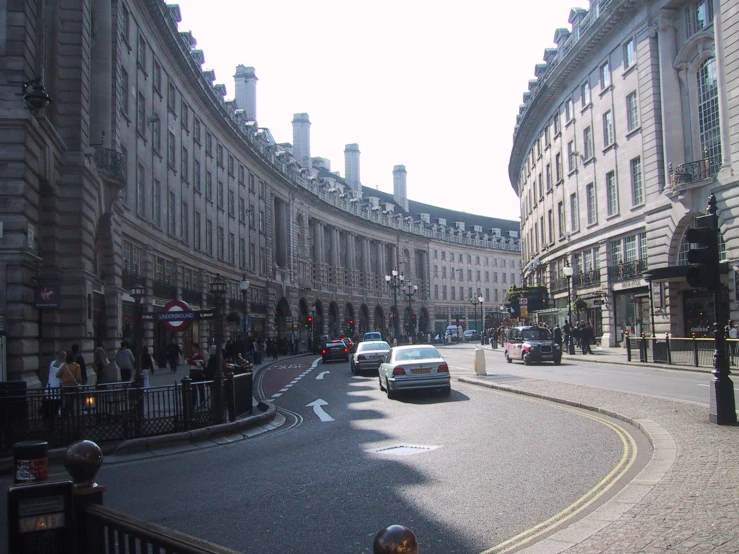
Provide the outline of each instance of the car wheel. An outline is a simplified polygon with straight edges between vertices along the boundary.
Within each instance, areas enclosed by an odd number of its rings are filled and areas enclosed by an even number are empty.
[[[531,359],[528,353],[523,353],[522,356],[522,360],[525,365],[529,365],[531,363]]]
[[[390,389],[389,383],[386,382],[385,387],[388,400],[392,400],[396,398],[396,392]]]
[[[379,387],[381,391],[385,391],[385,389],[383,385],[382,379],[379,375],[378,377]]]
[[[352,374],[356,374],[356,370],[353,359],[352,359],[350,363],[350,369]]]
[[[509,356],[507,350],[505,353],[504,351],[505,358],[507,363],[512,363],[512,359]]]
[[[560,365],[561,363],[561,357],[555,357],[554,360],[554,364],[556,365]]]

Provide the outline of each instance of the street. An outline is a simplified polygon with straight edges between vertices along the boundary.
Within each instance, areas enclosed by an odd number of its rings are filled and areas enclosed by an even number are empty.
[[[374,376],[351,376],[347,362],[324,364],[312,356],[283,360],[263,370],[255,384],[260,392],[279,406],[286,423],[278,430],[251,440],[149,460],[103,466],[97,480],[107,486],[105,504],[140,517],[245,552],[369,552],[375,532],[396,522],[414,529],[425,552],[482,552],[515,537],[549,533],[573,517],[581,517],[607,499],[643,466],[651,448],[641,434],[627,425],[593,413],[456,382],[455,377],[471,371],[474,349],[462,345],[443,350],[452,368],[453,392],[448,399],[436,393],[408,393],[391,402],[381,393]],[[513,369],[500,359],[499,370]]]

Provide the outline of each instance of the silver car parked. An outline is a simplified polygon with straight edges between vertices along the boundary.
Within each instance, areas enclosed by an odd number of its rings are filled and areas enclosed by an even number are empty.
[[[434,388],[440,388],[445,395],[451,394],[449,367],[437,349],[431,345],[421,344],[399,346],[392,348],[379,368],[379,383],[380,389],[386,391],[388,398],[393,399],[397,391],[404,390]]]
[[[351,371],[355,374],[367,371],[377,371],[380,365],[384,360],[391,347],[387,342],[379,340],[365,341],[358,344],[355,352],[351,354],[350,365]]]

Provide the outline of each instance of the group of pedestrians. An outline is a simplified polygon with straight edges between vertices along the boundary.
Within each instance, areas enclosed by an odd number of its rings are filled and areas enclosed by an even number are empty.
[[[565,336],[565,342],[568,346],[572,340],[575,346],[581,349],[583,355],[590,354],[594,354],[591,348],[594,338],[594,330],[590,322],[579,321],[574,325],[567,321],[562,329]]]

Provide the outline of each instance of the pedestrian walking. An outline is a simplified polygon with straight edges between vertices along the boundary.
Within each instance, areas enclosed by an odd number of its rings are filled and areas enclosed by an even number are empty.
[[[121,347],[117,353],[115,360],[117,365],[120,370],[120,378],[122,382],[131,382],[135,368],[135,359],[133,354],[129,347],[129,343],[126,341],[121,341]]]
[[[553,339],[555,343],[555,344],[559,345],[561,350],[562,344],[562,331],[559,325],[560,324],[556,324],[553,330]]]
[[[100,376],[103,371],[105,367],[109,362],[107,355],[105,351],[100,342],[98,342],[94,351],[93,354],[94,371],[97,377],[96,382],[100,382]]]
[[[205,400],[205,392],[203,382],[205,379],[205,375],[204,371],[205,367],[205,358],[200,350],[199,344],[195,343],[192,346],[192,350],[187,359],[187,361],[189,368],[189,377],[193,383],[199,383],[193,386],[192,390],[193,404],[195,405]]]
[[[51,429],[53,426],[53,420],[58,417],[61,404],[61,380],[56,376],[66,362],[66,352],[60,351],[51,363],[49,367],[48,374],[43,384],[45,388],[42,406],[42,412],[44,419],[44,425],[45,429]]]
[[[593,329],[589,322],[583,325],[581,331],[581,343],[583,355],[589,354],[593,354],[590,346],[594,337]]]
[[[141,373],[143,380],[143,388],[150,388],[151,384],[151,376],[154,372],[154,362],[152,357],[147,347],[146,346],[142,348],[141,360],[140,363],[141,369]]]
[[[55,375],[61,382],[64,403],[62,414],[66,417],[76,414],[78,390],[81,383],[81,376],[80,367],[74,360],[74,355],[70,352],[66,354],[65,361]]]
[[[88,377],[87,373],[86,362],[84,356],[80,353],[80,349],[79,344],[74,343],[71,347],[71,350],[74,357],[74,362],[80,366],[80,373],[81,377],[80,384],[86,385],[88,381]]]
[[[171,373],[176,373],[180,357],[182,355],[182,351],[179,345],[174,337],[173,337],[170,344],[166,347],[167,358]]]

